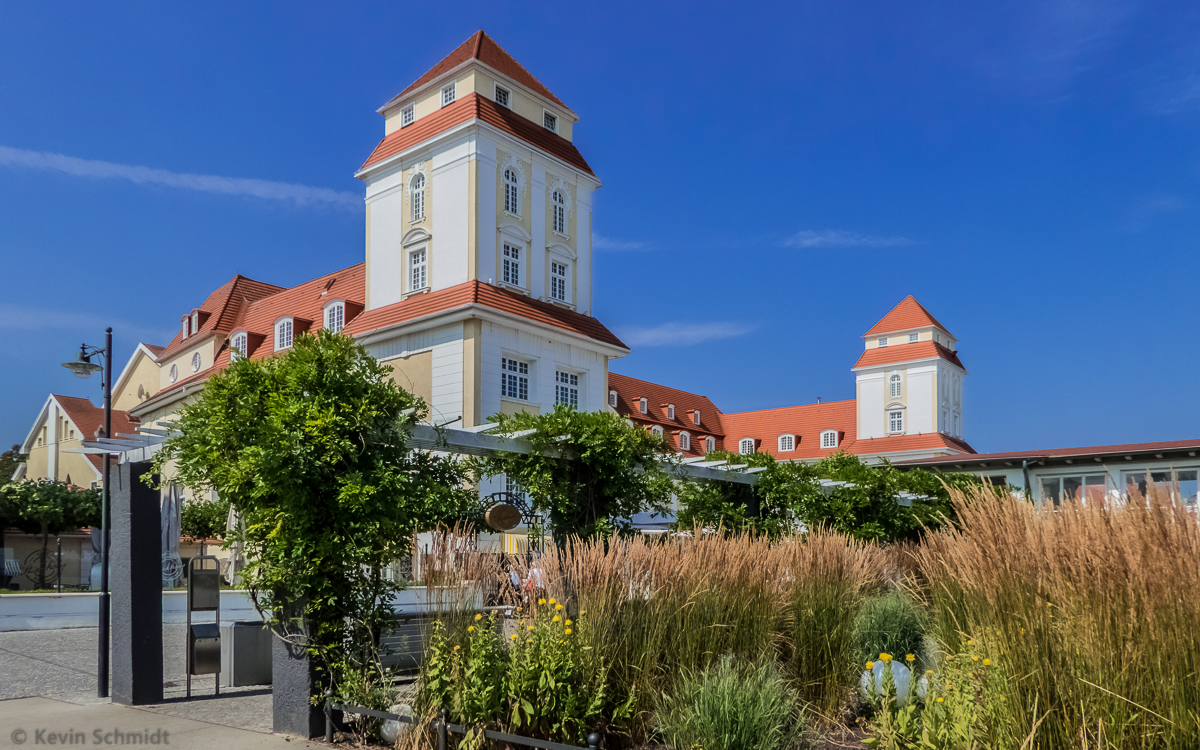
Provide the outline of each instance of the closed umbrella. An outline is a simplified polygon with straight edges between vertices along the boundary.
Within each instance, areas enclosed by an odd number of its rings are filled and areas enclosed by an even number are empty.
[[[162,584],[164,588],[173,588],[177,585],[182,573],[182,564],[179,553],[182,495],[181,489],[172,483],[167,489],[161,507],[160,521],[162,558]]]

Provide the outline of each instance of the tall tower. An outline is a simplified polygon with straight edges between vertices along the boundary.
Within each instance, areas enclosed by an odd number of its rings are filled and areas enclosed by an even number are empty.
[[[956,353],[957,340],[910,294],[864,335],[865,350],[852,369],[856,374],[858,440],[939,432],[958,439],[963,439],[963,382],[967,373]]]
[[[346,328],[393,368],[400,384],[426,398],[436,423],[461,418],[463,426],[476,425],[493,413],[544,410],[561,401],[588,410],[604,408],[608,359],[626,355],[629,349],[593,317],[592,195],[601,183],[571,140],[578,116],[481,30],[377,111],[385,118],[385,136],[355,176],[366,184],[366,311]]]

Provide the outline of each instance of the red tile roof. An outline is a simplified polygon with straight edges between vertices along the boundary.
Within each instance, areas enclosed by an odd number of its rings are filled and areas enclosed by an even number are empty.
[[[358,335],[426,316],[472,305],[481,305],[584,336],[624,349],[629,349],[624,343],[595,318],[549,303],[531,299],[527,296],[475,280],[471,280],[443,290],[411,297],[405,300],[362,313],[346,326],[346,334]]]
[[[704,438],[711,436],[716,440],[716,449],[723,450],[724,432],[721,412],[711,400],[705,396],[610,372],[609,377],[609,389],[617,392],[618,398],[615,410],[619,415],[647,428],[653,425],[662,427],[665,435],[675,450],[690,456],[705,455]],[[690,449],[686,451],[679,450],[679,434],[683,430],[690,435]],[[647,414],[641,414],[639,400],[642,396],[648,399],[648,410]],[[675,420],[668,419],[667,404],[675,404]],[[701,416],[701,425],[696,425],[693,420],[693,412],[698,409]]]
[[[1200,450],[1200,439],[1094,446],[977,454],[966,457],[959,457],[959,461],[983,462],[1026,459],[1030,458],[1045,459],[1087,457],[1112,455],[1117,456],[1129,454],[1187,450]],[[905,465],[935,464],[949,460],[944,458],[906,460]]]
[[[167,347],[163,346],[153,345],[142,342],[141,345],[151,352],[154,357],[157,358],[165,351]]]
[[[901,435],[870,439],[858,440],[847,449],[852,453],[858,455],[867,455],[939,448],[947,448],[974,455],[975,450],[964,441],[941,433],[928,433],[917,435]]]
[[[955,352],[933,341],[920,341],[913,343],[908,343],[891,346],[873,348],[865,350],[852,369],[919,360],[937,357],[944,359],[965,371],[964,367]]]
[[[481,29],[389,102],[385,107],[470,59],[476,59],[561,106],[569,110],[565,104]]]
[[[283,290],[284,288],[247,278],[239,274],[210,294],[198,310],[209,314],[197,331],[190,334],[186,339],[182,339],[182,331],[177,331],[170,343],[157,352],[157,359],[172,356],[188,346],[195,337],[213,332],[228,332],[233,318],[247,302],[257,300]],[[182,313],[191,313],[189,309]]]
[[[948,334],[948,330],[921,305],[912,295],[908,295],[864,335],[868,336],[929,326],[935,326]]]
[[[93,405],[89,399],[52,394],[79,432],[78,438],[82,440],[94,440],[102,429],[104,420],[104,409]],[[136,433],[140,422],[125,411],[113,410],[111,416],[112,435]],[[103,470],[102,457],[98,455],[84,454],[98,472]]]
[[[589,174],[595,174],[580,152],[571,142],[547,129],[486,98],[471,93],[432,114],[417,120],[411,125],[391,133],[380,142],[359,170],[365,169],[459,124],[476,119],[495,127]]]
[[[757,452],[768,453],[780,460],[818,459],[839,451],[846,451],[856,438],[856,401],[848,400],[769,409],[724,415],[728,451],[737,452],[742,438],[754,438]],[[821,448],[820,434],[827,429],[838,430],[838,446],[831,449]],[[795,434],[795,451],[778,452],[778,437],[785,434]]]

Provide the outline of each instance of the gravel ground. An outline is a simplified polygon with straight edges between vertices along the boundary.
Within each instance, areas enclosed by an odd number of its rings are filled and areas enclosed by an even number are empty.
[[[97,628],[75,628],[71,629],[9,632],[0,633],[0,700],[30,696],[50,697],[82,704],[101,702],[96,696],[96,662]],[[193,677],[193,698],[185,698],[185,660],[184,647],[185,625],[167,623],[164,627],[164,703],[144,708],[170,715],[269,733],[272,726],[272,699],[270,686],[222,687],[220,698],[213,697],[214,676]]]

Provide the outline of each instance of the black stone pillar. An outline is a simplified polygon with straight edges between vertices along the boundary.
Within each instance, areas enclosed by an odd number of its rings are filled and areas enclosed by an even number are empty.
[[[147,486],[141,477],[150,471],[151,464],[143,461],[119,465],[110,476],[115,480],[111,489],[111,543],[109,576],[112,593],[111,626],[112,652],[111,672],[113,701],[125,705],[157,704],[163,700],[163,659],[160,503],[159,492]]]
[[[324,691],[319,686],[315,666],[305,648],[289,645],[273,634],[272,648],[273,732],[309,738],[325,734],[325,717],[323,707],[310,705],[310,697]]]

